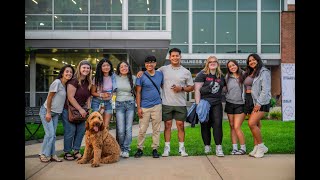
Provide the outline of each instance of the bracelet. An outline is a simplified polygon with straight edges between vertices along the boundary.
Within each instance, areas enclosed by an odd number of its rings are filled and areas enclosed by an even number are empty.
[[[101,95],[103,93],[99,93],[99,97],[102,98]]]

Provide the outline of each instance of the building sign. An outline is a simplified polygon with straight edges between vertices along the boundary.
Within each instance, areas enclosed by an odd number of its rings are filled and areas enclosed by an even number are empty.
[[[291,63],[281,63],[281,75],[282,95],[282,120],[284,121],[295,120],[295,64]]]
[[[181,64],[184,65],[201,65],[205,64],[206,60],[203,59],[193,60],[190,59],[184,60],[185,59],[181,60]]]
[[[205,62],[206,64],[206,59],[182,59],[181,62],[182,65],[186,67],[195,66],[200,67],[204,67]],[[273,65],[280,65],[280,59],[271,59],[273,60],[267,59],[263,59],[262,62],[265,63],[263,64],[268,66]],[[236,60],[240,66],[246,66],[246,59],[236,59]],[[227,62],[230,60],[228,59],[220,59],[218,60],[221,66],[226,66]],[[168,60],[167,59],[165,65],[170,64],[170,61]]]

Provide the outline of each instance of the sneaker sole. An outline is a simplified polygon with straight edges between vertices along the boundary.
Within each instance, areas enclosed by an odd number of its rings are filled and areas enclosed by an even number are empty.
[[[166,155],[162,154],[162,157],[168,157],[169,155],[170,154]]]

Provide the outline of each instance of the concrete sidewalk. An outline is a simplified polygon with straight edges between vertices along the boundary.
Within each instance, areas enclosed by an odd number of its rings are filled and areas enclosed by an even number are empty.
[[[25,146],[25,179],[36,180],[62,180],[75,179],[79,180],[84,179],[90,179],[95,180],[104,179],[150,179],[154,180],[163,179],[200,179],[249,180],[263,179],[284,180],[290,180],[295,179],[295,154],[284,155],[276,154],[266,154],[264,158],[259,159],[250,157],[246,155],[242,156],[227,155],[220,158],[214,155],[181,157],[179,156],[161,157],[157,159],[150,157],[143,157],[138,159],[131,157],[126,159],[121,158],[119,162],[112,164],[102,164],[97,168],[91,168],[90,164],[80,165],[73,161],[64,161],[60,163],[55,162],[45,163],[40,162],[38,155],[41,149],[42,142]],[[56,151],[63,151],[63,139],[56,141]],[[137,136],[138,132],[138,125],[133,125],[133,137]],[[152,132],[151,124],[147,131],[148,134]],[[115,130],[110,130],[110,133],[115,137]],[[176,129],[175,122],[172,129]],[[186,127],[191,124],[186,123]],[[163,123],[161,130],[163,132]],[[82,145],[85,145],[83,140]]]

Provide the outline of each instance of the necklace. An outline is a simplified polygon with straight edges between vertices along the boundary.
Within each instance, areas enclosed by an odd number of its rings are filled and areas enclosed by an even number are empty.
[[[170,65],[173,70],[178,70],[182,67],[180,66],[177,68],[175,68],[171,65]]]

